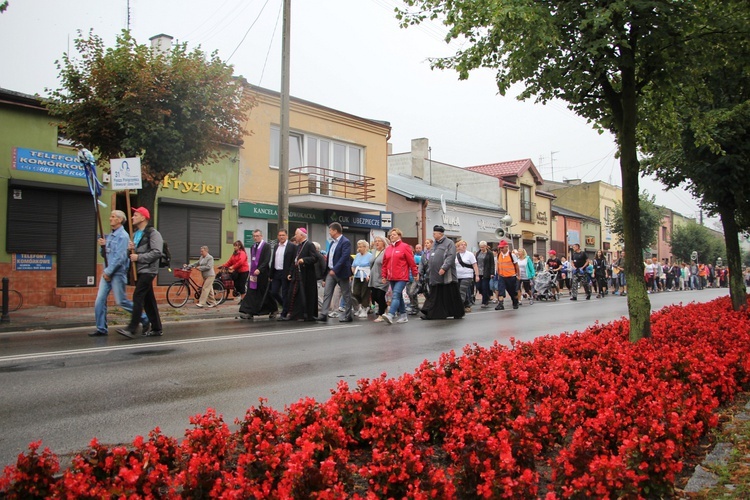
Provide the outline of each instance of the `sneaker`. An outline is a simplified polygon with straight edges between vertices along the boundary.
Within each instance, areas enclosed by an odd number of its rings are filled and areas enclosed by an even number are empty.
[[[132,332],[125,328],[120,328],[122,329],[117,329],[117,333],[118,333],[130,339],[134,339],[135,337],[134,332]]]
[[[501,302],[499,302],[497,306],[496,305],[495,310],[504,310],[504,304]]]
[[[399,317],[396,321],[396,323],[400,323],[399,324],[408,322],[408,318],[407,314],[403,314],[399,316]]]
[[[389,324],[392,324],[393,322],[393,317],[390,313],[386,313],[380,317]]]
[[[597,294],[596,298],[600,299],[601,297],[602,299],[602,295],[601,294]]]
[[[368,310],[364,308],[362,308],[359,312],[358,317],[364,319],[366,319],[368,315]]]
[[[573,301],[577,301],[577,297],[571,297],[570,300]]]
[[[212,303],[214,304],[208,304],[207,307],[209,308],[213,308],[217,306],[218,304],[216,303]]]
[[[513,304],[513,309],[517,309],[519,308],[519,304]]]
[[[153,337],[160,336],[164,335],[162,330],[147,330],[149,331],[144,331],[142,334],[143,337]]]
[[[97,337],[108,336],[108,333],[106,332],[98,331],[98,330],[88,334],[89,337]]]
[[[335,311],[333,311],[328,313],[328,317],[335,318],[339,317],[339,313]]]
[[[482,309],[486,309],[489,308],[489,304],[483,304],[479,307]]]
[[[382,316],[378,316],[374,321],[375,322],[382,322],[384,321]]]
[[[202,304],[198,303],[194,304],[197,306],[195,307],[201,308],[205,307]]]
[[[465,313],[470,313],[472,312],[472,308],[467,306],[466,308],[465,306]]]

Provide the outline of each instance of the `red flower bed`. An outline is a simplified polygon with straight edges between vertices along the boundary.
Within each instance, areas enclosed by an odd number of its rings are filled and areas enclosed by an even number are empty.
[[[234,433],[212,409],[190,419],[191,427],[181,442],[153,430],[146,439],[138,437],[131,446],[107,448],[93,439],[87,451],[76,456],[71,467],[60,474],[56,456],[36,443],[0,476],[0,497],[11,499],[54,498],[217,498],[223,499],[352,498],[592,498],[613,497],[646,498],[669,496],[688,450],[718,421],[713,410],[750,388],[750,318],[747,312],[733,312],[728,297],[710,303],[666,308],[652,316],[653,338],[630,344],[626,319],[592,327],[583,332],[545,337],[511,346],[467,347],[460,357],[451,352],[397,379],[362,379],[353,390],[342,382],[326,403],[305,399],[279,412],[263,405],[250,408]]]

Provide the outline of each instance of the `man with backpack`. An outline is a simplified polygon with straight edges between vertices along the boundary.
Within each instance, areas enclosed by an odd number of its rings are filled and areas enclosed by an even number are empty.
[[[142,335],[148,337],[162,335],[162,325],[153,288],[153,282],[157,275],[163,247],[163,239],[161,235],[153,226],[149,226],[150,214],[149,210],[144,207],[133,208],[132,222],[135,229],[132,240],[127,244],[130,251],[130,261],[135,263],[137,276],[133,298],[133,309],[129,325],[125,328],[118,329],[117,332],[130,339],[134,338],[140,321],[141,315],[144,309],[150,323],[150,329],[143,331]]]

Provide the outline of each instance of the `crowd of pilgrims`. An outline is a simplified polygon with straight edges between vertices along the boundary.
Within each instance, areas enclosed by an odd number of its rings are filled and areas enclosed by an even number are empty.
[[[267,316],[278,321],[295,321],[325,322],[332,318],[345,322],[370,316],[377,322],[406,323],[410,314],[428,320],[464,317],[478,301],[480,309],[504,310],[507,296],[513,309],[518,309],[525,297],[530,305],[540,296],[537,278],[551,278],[552,299],[558,299],[566,288],[571,300],[576,300],[581,286],[588,301],[594,292],[599,299],[609,294],[624,296],[628,293],[624,270],[624,251],[609,263],[601,249],[592,258],[576,244],[570,248],[569,259],[550,249],[546,260],[538,254],[530,255],[522,248],[512,250],[507,241],[501,240],[494,250],[483,240],[477,252],[470,252],[466,240],[455,241],[445,236],[445,229],[439,225],[433,226],[433,237],[413,247],[402,240],[402,232],[396,228],[388,231],[387,240],[377,235],[372,242],[362,240],[352,243],[345,237],[340,223],[329,225],[330,245],[323,251],[319,244],[308,240],[306,228],[298,228],[290,238],[286,230],[280,230],[274,243],[265,242],[261,230],[253,232],[254,244],[247,250],[240,241],[235,242],[233,256],[221,267],[231,274],[242,319]],[[654,259],[644,262],[644,276],[649,292],[701,289],[708,286],[726,286],[726,271],[697,263],[669,265]]]

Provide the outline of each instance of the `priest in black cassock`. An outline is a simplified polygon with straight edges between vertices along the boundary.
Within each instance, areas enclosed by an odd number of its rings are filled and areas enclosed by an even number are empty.
[[[270,264],[272,256],[272,250],[271,245],[264,241],[262,231],[256,229],[253,233],[254,244],[247,250],[250,269],[247,286],[247,292],[240,305],[239,311],[244,319],[250,319],[254,316],[269,315],[277,311],[276,303],[269,292],[270,278]]]
[[[318,315],[318,293],[316,264],[321,257],[313,242],[308,241],[306,228],[298,228],[295,233],[296,253],[290,276],[289,305],[289,313],[284,320],[303,320],[311,322],[315,322]]]

